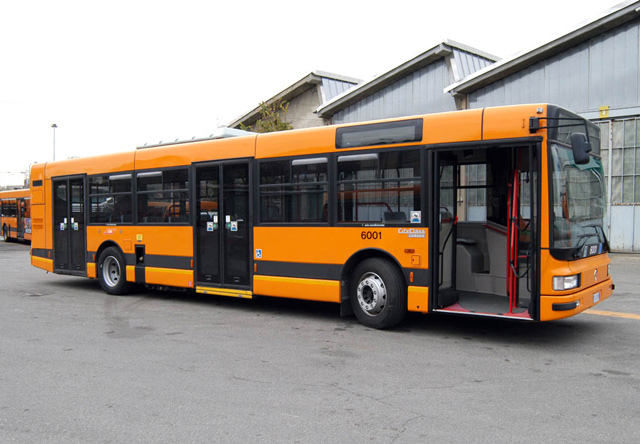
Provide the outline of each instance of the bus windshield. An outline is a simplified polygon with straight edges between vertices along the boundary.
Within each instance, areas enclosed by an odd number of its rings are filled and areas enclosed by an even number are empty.
[[[551,190],[553,207],[552,221],[553,225],[551,236],[551,251],[554,257],[561,260],[571,260],[596,255],[608,251],[608,246],[603,227],[603,222],[605,211],[605,191],[603,169],[601,159],[591,156],[589,163],[582,165],[576,165],[571,148],[554,142],[550,144],[552,184]]]

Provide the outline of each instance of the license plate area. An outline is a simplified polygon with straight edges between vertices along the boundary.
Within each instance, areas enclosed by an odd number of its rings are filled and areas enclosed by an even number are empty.
[[[601,293],[600,291],[594,294],[593,295],[593,302],[594,304],[599,302],[601,299]]]

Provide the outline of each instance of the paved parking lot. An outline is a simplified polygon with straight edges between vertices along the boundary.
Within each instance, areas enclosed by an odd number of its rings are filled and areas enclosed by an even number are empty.
[[[204,443],[337,442],[346,443],[487,442],[640,443],[640,293],[640,256],[613,255],[613,271],[617,286],[614,296],[597,307],[597,314],[587,312],[572,319],[549,323],[531,323],[437,315],[412,315],[395,331],[376,331],[360,326],[354,318],[341,318],[335,305],[263,298],[251,301],[169,292],[148,291],[125,297],[107,296],[95,281],[49,274],[30,266],[27,245],[0,243],[0,441],[6,443]]]

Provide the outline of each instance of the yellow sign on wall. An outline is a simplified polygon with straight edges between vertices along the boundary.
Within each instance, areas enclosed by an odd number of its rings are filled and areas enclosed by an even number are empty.
[[[601,106],[599,109],[599,118],[609,118],[609,106]]]

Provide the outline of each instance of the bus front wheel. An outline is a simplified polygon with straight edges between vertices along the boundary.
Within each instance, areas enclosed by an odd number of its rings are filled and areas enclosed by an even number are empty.
[[[112,247],[107,247],[100,255],[98,263],[98,276],[101,287],[107,293],[113,295],[123,295],[128,293],[131,289],[131,284],[126,281],[126,264],[123,256],[119,249]]]
[[[350,280],[349,295],[352,308],[358,320],[365,326],[379,329],[390,328],[400,323],[406,314],[407,308],[406,288],[403,277],[399,269],[389,261],[378,258],[371,258],[363,261],[355,269]]]

